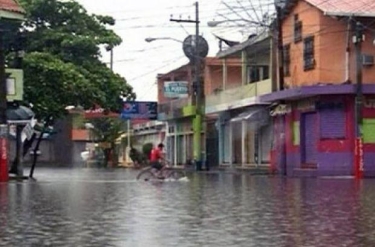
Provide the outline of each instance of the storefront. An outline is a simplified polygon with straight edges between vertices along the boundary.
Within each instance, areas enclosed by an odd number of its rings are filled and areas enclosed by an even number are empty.
[[[268,106],[262,105],[264,106],[251,106],[224,112],[220,116],[217,125],[219,129],[219,160],[220,164],[241,167],[251,166],[268,165],[270,161],[270,155],[272,136],[272,125],[270,121]]]
[[[354,127],[354,97],[346,96],[318,96],[291,102],[284,106],[285,111],[280,111],[279,105],[270,112],[274,119],[274,124],[273,128],[275,133],[273,143],[273,165],[280,173],[293,176],[339,175],[350,175],[353,171]]]
[[[179,119],[173,122],[172,121],[168,122],[167,130],[168,130],[166,138],[168,147],[167,152],[167,159],[171,161],[174,166],[180,166],[184,165],[193,159],[193,135],[192,122],[190,118],[184,119]],[[202,147],[204,147],[205,143],[204,135],[202,133]]]

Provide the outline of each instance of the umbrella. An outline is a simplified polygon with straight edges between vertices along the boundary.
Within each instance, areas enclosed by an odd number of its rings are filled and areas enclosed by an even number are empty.
[[[34,113],[30,108],[24,106],[20,106],[16,108],[7,108],[6,113],[7,119],[10,120],[29,120],[33,118],[35,114]]]

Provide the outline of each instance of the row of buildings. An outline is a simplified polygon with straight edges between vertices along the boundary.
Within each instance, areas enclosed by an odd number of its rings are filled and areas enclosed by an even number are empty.
[[[289,176],[352,175],[354,171],[356,132],[358,126],[362,136],[363,144],[363,168],[365,177],[375,175],[375,69],[374,65],[375,45],[375,6],[368,0],[352,1],[290,0],[282,10],[281,20],[282,50],[278,41],[277,30],[270,29],[250,38],[246,41],[221,51],[214,57],[204,59],[205,119],[202,134],[202,138],[206,162],[211,166],[228,166],[235,167],[258,166],[267,166]],[[192,120],[195,114],[195,106],[190,93],[186,98],[169,98],[164,95],[165,82],[176,81],[187,81],[191,93],[192,72],[189,64],[158,76],[159,121],[139,124],[133,126],[135,136],[166,143],[168,157],[176,165],[182,165],[192,159],[193,141]],[[360,108],[356,107],[356,98],[363,95]],[[359,110],[360,121],[357,126],[356,109]]]

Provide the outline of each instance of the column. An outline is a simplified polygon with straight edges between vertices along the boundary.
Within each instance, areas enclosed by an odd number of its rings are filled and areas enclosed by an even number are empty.
[[[183,150],[182,148],[183,152],[183,163],[186,163],[187,159],[187,134],[184,134],[183,137]]]
[[[232,122],[229,122],[229,145],[230,143],[229,148],[230,146],[229,151],[229,164],[232,168],[233,164],[233,129],[231,128],[233,128],[232,124],[233,126]]]
[[[224,155],[223,148],[224,150],[223,135],[224,134],[222,120],[222,115],[221,113],[218,119],[215,124],[215,126],[218,132],[218,159],[219,165],[223,164],[224,159]]]
[[[223,60],[223,83],[222,90],[225,90],[226,88],[228,77],[227,62],[225,57]]]
[[[178,159],[177,154],[177,144],[178,134],[177,123],[175,123],[174,126],[174,164],[172,165],[177,166]]]
[[[242,163],[242,167],[244,167],[246,162],[246,144],[246,136],[247,128],[247,124],[246,120],[242,120],[241,123],[242,130],[241,133],[241,143]]]
[[[248,82],[248,70],[247,65],[248,67],[247,54],[245,50],[241,52],[242,68],[242,85],[246,85]]]

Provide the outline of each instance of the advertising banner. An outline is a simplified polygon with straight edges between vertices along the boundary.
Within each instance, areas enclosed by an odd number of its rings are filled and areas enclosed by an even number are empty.
[[[157,120],[157,112],[158,114],[157,107],[157,102],[141,102],[134,101],[130,102],[125,102],[123,103],[123,107],[121,113],[121,118],[124,119],[140,119]]]

